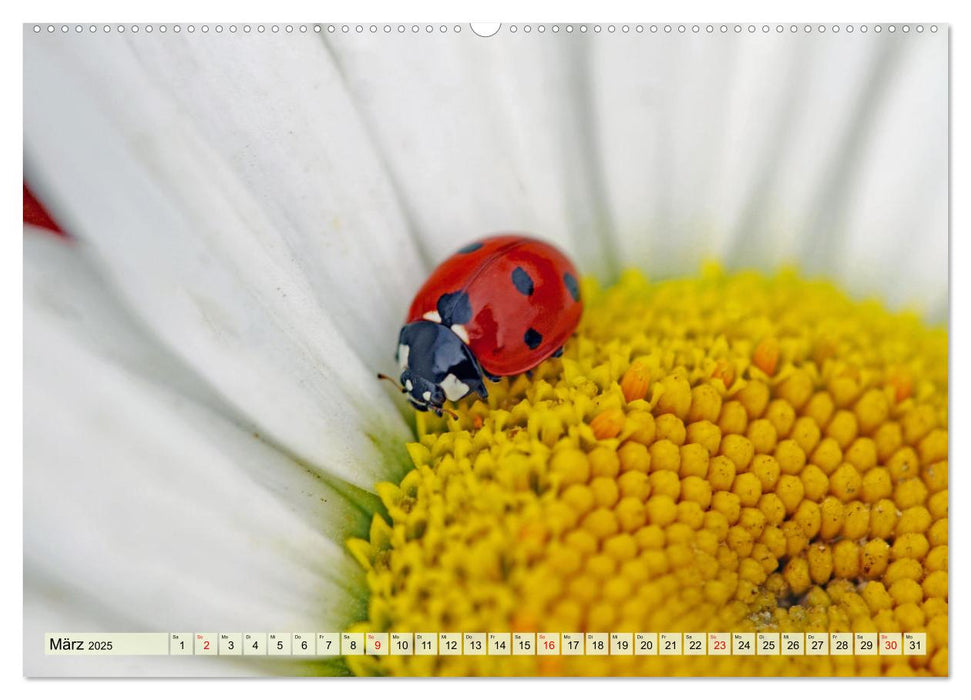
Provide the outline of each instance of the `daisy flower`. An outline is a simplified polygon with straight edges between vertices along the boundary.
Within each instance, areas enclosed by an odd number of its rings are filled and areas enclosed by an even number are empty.
[[[947,674],[947,40],[945,27],[850,27],[601,25],[512,25],[487,40],[462,27],[388,26],[189,25],[61,34],[24,28],[25,180],[68,237],[25,227],[24,544],[25,671],[28,675],[185,674]],[[562,357],[493,386],[487,401],[459,401],[456,418],[416,415],[373,373],[392,369],[396,336],[409,300],[439,259],[483,233],[532,231],[567,251],[584,272],[585,317]],[[56,631],[793,631],[927,632],[926,657],[395,656],[313,659],[54,658],[41,654],[42,633]]]

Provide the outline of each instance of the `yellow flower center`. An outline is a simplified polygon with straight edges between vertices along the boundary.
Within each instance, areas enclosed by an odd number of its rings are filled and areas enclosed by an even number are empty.
[[[651,284],[634,272],[606,291],[585,282],[585,317],[561,359],[548,360],[536,372],[492,384],[488,401],[465,400],[454,407],[459,420],[418,414],[419,442],[407,446],[415,467],[397,484],[377,485],[390,520],[375,515],[368,540],[350,540],[349,549],[368,571],[369,615],[353,631],[428,632],[635,632],[778,631],[927,632],[927,656],[392,656],[348,658],[354,672],[406,675],[660,674],[737,675],[947,673],[948,403],[946,330],[928,328],[914,315],[890,313],[879,304],[854,302],[831,285],[784,273],[770,278],[752,273],[728,275],[711,268],[697,278]]]

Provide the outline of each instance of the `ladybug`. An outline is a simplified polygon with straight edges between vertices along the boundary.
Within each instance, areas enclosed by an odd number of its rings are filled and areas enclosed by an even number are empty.
[[[401,370],[401,389],[415,409],[442,414],[444,400],[456,401],[475,391],[483,400],[489,396],[484,380],[498,381],[500,377],[518,374],[532,369],[548,358],[561,355],[563,345],[575,330],[582,313],[577,271],[569,259],[551,244],[521,235],[499,235],[466,245],[438,266],[415,296],[400,334],[396,358]]]

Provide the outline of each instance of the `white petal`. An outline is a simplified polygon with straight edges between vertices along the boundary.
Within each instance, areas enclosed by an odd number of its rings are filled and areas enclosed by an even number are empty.
[[[225,55],[219,37],[138,36],[132,47],[121,38],[70,36],[46,43],[29,32],[25,37],[25,145],[28,178],[65,228],[88,242],[138,319],[218,392],[237,414],[302,460],[366,488],[402,469],[409,430],[373,371],[390,368],[398,324],[416,279],[411,270],[419,261],[394,204],[394,196],[340,90],[339,80],[320,44],[262,37],[263,50],[238,35],[233,55]],[[291,90],[283,87],[297,73],[306,79]],[[176,67],[159,68],[166,61],[183,61]],[[172,46],[162,53],[157,41]],[[339,130],[325,134],[327,123]],[[289,90],[281,100],[275,90]]]
[[[361,613],[362,574],[343,547],[344,536],[365,532],[368,516],[314,474],[215,412],[205,400],[184,396],[175,360],[151,349],[137,328],[111,333],[125,324],[125,318],[70,244],[49,234],[28,232],[25,237],[24,394],[24,560],[26,597],[35,606],[50,598],[69,611],[94,610],[103,630],[121,631],[338,629]],[[28,669],[54,669],[39,657],[40,645],[28,645]]]
[[[591,37],[590,45],[601,163],[611,218],[615,222],[622,259],[662,276],[692,273],[703,258],[721,258],[733,265],[771,267],[794,261],[809,272],[833,275],[857,293],[876,293],[892,303],[917,302],[926,307],[938,305],[947,290],[947,39],[945,35],[878,36],[841,33],[792,37],[790,31],[722,36],[717,36],[668,34]]]
[[[493,231],[527,231],[554,242],[576,257],[584,272],[608,277],[615,266],[610,226],[605,217],[593,155],[592,126],[583,97],[583,57],[575,50],[578,39],[502,34],[486,40],[467,32],[415,37],[407,35],[383,37],[379,45],[367,36],[337,35],[326,37],[358,101],[361,114],[383,151],[408,206],[409,215],[434,259],[441,259],[465,241]]]
[[[356,352],[374,367],[385,366],[393,354],[393,341],[407,310],[405,298],[420,286],[425,269],[394,187],[332,59],[317,35],[261,36],[225,33],[206,36],[140,36],[134,41],[80,48],[85,57],[101,66],[138,62],[136,71],[107,75],[97,87],[109,94],[128,88],[137,96],[148,81],[157,92],[151,99],[163,100],[179,114],[179,127],[204,139],[210,155],[194,164],[205,178],[213,166],[210,158],[228,166],[239,185],[238,196],[257,206],[272,225],[254,230],[238,229],[227,232],[230,237],[253,236],[277,262],[305,281],[317,303],[323,306]],[[129,105],[128,118],[134,120],[139,135],[173,128],[171,110],[159,112],[146,102]]]
[[[847,207],[843,228],[847,234],[839,249],[838,269],[855,290],[866,293],[877,291],[897,305],[916,302],[939,320],[946,320],[948,305],[949,170],[948,165],[948,45],[944,38],[902,44],[882,105],[880,120],[876,120],[853,190],[852,206]],[[928,290],[928,294],[915,297],[914,291]]]
[[[718,231],[718,204],[711,196],[718,172],[711,162],[717,159],[724,133],[725,112],[732,89],[732,47],[722,40],[705,37],[698,39],[661,33],[646,39],[643,35],[618,33],[589,39],[589,63],[593,77],[587,99],[592,101],[598,138],[597,163],[603,173],[605,195],[618,238],[622,263],[640,266],[653,275],[693,274],[706,246],[705,241]]]

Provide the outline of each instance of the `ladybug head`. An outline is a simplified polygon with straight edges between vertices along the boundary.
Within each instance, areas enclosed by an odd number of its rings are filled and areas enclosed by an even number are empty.
[[[446,396],[441,386],[405,368],[402,373],[400,379],[408,400],[412,406],[421,411],[434,410],[440,415]]]
[[[405,325],[400,332],[397,357],[401,370],[400,381],[410,403],[417,409],[422,411],[431,410],[441,416],[444,400],[457,401],[473,391],[483,398],[488,396],[482,377],[482,371],[471,349],[448,326],[428,320],[422,320]]]

